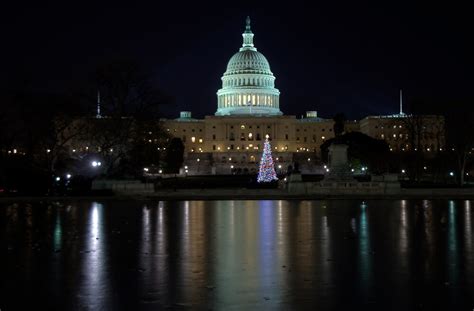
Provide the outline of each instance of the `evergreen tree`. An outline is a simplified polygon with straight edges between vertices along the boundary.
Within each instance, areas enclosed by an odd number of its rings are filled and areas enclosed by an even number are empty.
[[[264,145],[263,153],[261,158],[259,172],[257,180],[259,182],[270,182],[274,180],[278,180],[274,167],[271,151],[271,146],[267,136]]]

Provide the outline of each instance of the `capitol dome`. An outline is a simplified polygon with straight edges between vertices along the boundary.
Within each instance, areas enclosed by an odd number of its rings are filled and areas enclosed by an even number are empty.
[[[269,64],[267,60],[264,55],[259,52],[255,50],[245,50],[238,52],[229,60],[226,71],[224,75],[244,73],[254,73],[267,74],[272,75]]]
[[[279,108],[279,90],[274,87],[275,78],[270,69],[269,63],[263,54],[257,51],[253,43],[253,34],[250,28],[250,19],[247,17],[245,32],[242,34],[243,38],[243,44],[239,51],[231,57],[227,65],[227,68],[221,79],[222,81],[222,88],[218,90],[217,94],[218,100],[218,108],[215,115],[281,115],[282,113]]]

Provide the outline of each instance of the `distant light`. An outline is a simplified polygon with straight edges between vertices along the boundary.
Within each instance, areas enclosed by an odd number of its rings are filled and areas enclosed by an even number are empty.
[[[282,165],[278,165],[278,168],[281,169],[282,167]]]
[[[454,176],[454,173],[452,172],[449,173],[450,176]]]
[[[98,162],[94,161],[90,164],[94,167],[97,167],[98,166]]]
[[[102,163],[100,161],[96,163],[98,164],[96,165],[101,166]]]
[[[188,170],[186,168],[185,173],[188,173]]]
[[[163,172],[160,168],[159,173],[159,174],[163,174],[161,173]]]
[[[309,158],[306,160],[309,162],[312,160]]]
[[[142,169],[146,172],[147,172],[150,170],[146,167]]]
[[[198,159],[195,161],[200,162],[200,158],[196,158]]]
[[[425,166],[422,168],[425,170],[427,170],[427,167]]]
[[[284,181],[287,181],[287,178],[285,176]]]
[[[354,172],[356,170],[352,169],[351,168],[351,172]]]
[[[328,166],[324,165],[324,169],[327,169],[327,167]]]
[[[187,170],[188,168],[188,166],[183,167]]]
[[[56,177],[56,181],[60,181],[62,179],[60,177]]]
[[[402,169],[401,172],[403,174],[405,174],[406,170],[405,172],[405,169]]]
[[[52,151],[49,149],[47,149],[46,152],[49,153]]]
[[[17,149],[13,149],[13,153],[16,154],[17,153]]]
[[[66,174],[66,178],[69,179],[73,176],[70,174]]]
[[[232,169],[235,167],[232,165],[229,167]]]
[[[330,171],[328,167],[326,170],[326,172],[329,172]]]

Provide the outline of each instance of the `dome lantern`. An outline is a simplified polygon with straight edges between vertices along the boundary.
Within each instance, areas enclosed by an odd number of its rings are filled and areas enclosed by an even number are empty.
[[[242,34],[243,38],[243,44],[241,48],[240,47],[240,51],[249,50],[256,51],[256,48],[254,47],[253,40],[254,35],[251,30],[250,23],[250,18],[251,17],[247,16],[246,23],[246,27],[244,33]]]

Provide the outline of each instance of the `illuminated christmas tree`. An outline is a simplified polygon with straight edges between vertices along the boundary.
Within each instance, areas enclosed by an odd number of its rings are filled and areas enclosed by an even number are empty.
[[[262,157],[260,163],[259,173],[258,175],[257,182],[270,182],[274,180],[278,180],[274,167],[271,151],[271,146],[267,135],[265,140],[263,152]]]

